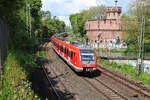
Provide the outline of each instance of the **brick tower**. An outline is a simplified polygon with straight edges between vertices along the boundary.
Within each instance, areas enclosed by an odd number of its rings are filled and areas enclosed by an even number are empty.
[[[106,11],[107,15],[106,19],[102,20],[94,19],[87,20],[85,24],[86,34],[89,40],[89,42],[93,47],[97,47],[97,44],[100,43],[101,47],[106,47],[106,46],[115,44],[116,39],[119,38],[121,40],[122,33],[120,25],[121,8],[122,7],[117,6],[117,2],[119,1],[115,0],[115,6],[109,7],[106,8]]]

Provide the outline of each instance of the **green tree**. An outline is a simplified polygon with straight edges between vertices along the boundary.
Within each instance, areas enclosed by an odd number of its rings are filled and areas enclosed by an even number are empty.
[[[86,20],[91,19],[105,19],[106,17],[106,7],[103,5],[99,5],[101,6],[92,7],[87,10],[84,10],[79,13],[74,14],[70,15],[69,19],[70,19],[71,24],[74,35],[75,34],[79,35],[84,36],[85,32],[85,27],[84,27]]]
[[[122,20],[121,22],[124,30],[127,30],[123,33],[125,33],[127,37],[126,39],[127,43],[130,43],[132,45],[136,44],[138,42],[134,43],[136,42],[133,43],[132,41],[137,40],[140,33],[140,31],[141,27],[140,29],[141,19],[143,15],[145,19],[145,32],[144,39],[145,47],[145,51],[148,52],[150,51],[150,24],[149,25],[150,21],[150,1],[148,0],[132,0],[129,5],[128,16],[124,17],[126,16],[122,16],[121,20]]]
[[[66,26],[65,28],[65,32],[68,33],[72,33],[72,31],[71,26]]]
[[[50,11],[42,11],[42,17],[43,15],[42,22],[42,28],[43,34],[45,37],[50,36],[53,34],[57,33],[61,33],[65,32],[65,26],[66,26],[64,21],[59,20],[56,16],[52,17],[51,18],[51,14]]]
[[[34,100],[34,95],[30,88],[30,83],[28,80],[27,76],[29,75],[30,71],[33,67],[37,66],[36,63],[37,58],[36,53],[38,49],[38,46],[36,41],[34,37],[32,38],[30,38],[26,31],[26,6],[27,0],[0,0],[0,14],[1,14],[0,18],[4,19],[3,21],[9,25],[9,35],[8,48],[8,52],[11,57],[11,58],[8,57],[9,60],[8,61],[5,67],[4,79],[3,82],[4,82],[2,90],[3,94],[2,95],[2,99],[8,99],[14,97],[14,96],[18,97],[19,95],[22,99],[26,97],[29,98],[33,98]],[[15,84],[20,84],[21,79],[22,81],[21,77],[23,78],[24,76],[24,85],[23,83],[20,89],[15,87],[14,88]],[[33,16],[32,14],[32,24],[35,25],[37,16]],[[39,1],[35,0],[32,2],[34,0],[31,0],[27,2],[31,4],[29,5],[33,5],[35,4]],[[12,72],[13,71],[14,71],[14,67],[17,70],[15,70],[18,74],[14,73],[14,74],[7,74]],[[21,92],[19,91],[26,88],[28,88],[27,91],[22,92],[22,94],[20,94]],[[39,29],[38,28],[34,28],[33,32],[34,31]],[[36,8],[32,7],[31,7],[31,11]],[[20,71],[23,76],[20,77],[20,73],[19,73]],[[25,97],[20,96],[23,94],[25,94]],[[13,66],[10,62],[15,63]],[[42,9],[38,9],[37,12],[38,12]],[[12,78],[13,75],[17,76]],[[13,69],[8,71],[7,69]],[[18,92],[15,91],[15,90],[16,88]],[[15,59],[15,60],[13,59],[14,57]],[[13,82],[11,81],[12,79],[13,81]],[[9,92],[9,93],[7,92],[8,90]],[[1,96],[0,98],[1,100]]]
[[[135,19],[128,15],[124,14],[121,16],[121,28],[123,31],[123,35],[122,33],[123,37],[122,35],[123,39],[124,41],[125,39],[125,41],[129,46],[129,44],[132,45],[136,45],[138,41],[139,40],[137,40],[140,33],[139,27],[140,29],[140,24],[137,19]]]
[[[40,12],[41,10],[42,5],[42,1],[40,0],[32,0],[30,1],[31,7],[31,14],[33,18],[33,26],[32,24],[33,31],[33,33],[35,29],[36,30],[38,28],[40,28],[41,22],[41,17],[42,17]]]
[[[87,10],[83,10],[82,13],[84,13],[85,17],[88,19],[105,19],[106,17],[106,7],[103,5],[97,5],[99,6],[92,7]]]
[[[70,18],[71,26],[72,24],[73,33],[78,34],[79,34],[83,35],[85,32],[84,26],[85,20],[83,13],[76,13],[78,14],[71,15]]]

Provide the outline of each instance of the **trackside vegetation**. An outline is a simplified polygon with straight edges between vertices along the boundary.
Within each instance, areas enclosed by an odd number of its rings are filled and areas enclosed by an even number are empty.
[[[145,72],[143,72],[139,77],[137,74],[137,70],[133,68],[133,66],[125,64],[116,64],[118,63],[111,61],[113,62],[111,62],[104,60],[98,59],[98,63],[104,65],[104,67],[106,67],[111,69],[117,72],[127,74],[131,79],[135,80],[140,81],[147,85],[150,85],[150,74]]]
[[[40,47],[45,39],[43,38],[49,38],[50,34],[63,32],[65,29],[65,24],[62,20],[61,22],[57,17],[51,17],[50,11],[46,12],[41,10],[42,4],[42,0],[1,0],[0,7],[0,12],[2,16],[2,18],[0,15],[0,19],[5,19],[4,22],[8,24],[9,28],[8,30],[9,32],[7,44],[8,55],[5,62],[3,83],[2,85],[2,89],[0,89],[1,94],[0,95],[0,100],[36,100],[40,98],[41,97],[36,96],[36,95],[32,88],[32,82],[31,84],[29,77],[30,79],[31,72],[40,67],[39,64],[38,60],[45,56],[45,52],[40,52]],[[32,27],[31,35],[27,32],[26,21],[26,4],[30,4],[31,16],[30,14],[31,19]]]
[[[37,97],[31,89],[31,87],[30,89],[31,84],[28,80],[27,72],[22,67],[22,66],[17,58],[17,56],[13,53],[9,53],[9,54],[6,61],[5,66],[5,74],[4,78],[2,91],[2,95],[1,99],[4,100],[18,100],[16,99],[23,100],[27,100],[36,99],[34,100],[38,99]],[[30,68],[30,66],[25,66],[28,67]]]

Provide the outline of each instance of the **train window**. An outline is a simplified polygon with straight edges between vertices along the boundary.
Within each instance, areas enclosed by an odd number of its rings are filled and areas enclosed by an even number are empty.
[[[73,52],[71,50],[71,60],[73,57]]]
[[[68,58],[70,55],[70,51],[68,49]]]
[[[71,53],[70,50],[68,56],[71,57]]]
[[[68,57],[68,48],[66,53],[67,55]]]
[[[70,51],[68,49],[68,58],[70,55]]]
[[[66,55],[67,53],[67,47],[66,49]]]
[[[66,46],[65,48],[65,55],[66,53]]]
[[[71,52],[69,50],[68,55],[70,58],[71,56]]]
[[[63,52],[64,54],[65,47],[63,47]]]
[[[67,47],[66,49],[66,55],[67,53]]]
[[[69,51],[69,56],[71,59],[71,51]]]
[[[64,46],[64,52],[65,54],[65,49],[66,49]]]

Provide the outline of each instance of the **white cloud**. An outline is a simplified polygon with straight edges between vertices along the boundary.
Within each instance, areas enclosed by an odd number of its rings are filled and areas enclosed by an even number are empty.
[[[45,10],[50,10],[53,16],[57,16],[66,22],[66,24],[70,25],[69,24],[69,15],[73,13],[76,13],[84,9],[86,9],[92,6],[101,5],[99,4],[104,4],[108,6],[110,6],[114,5],[114,0],[42,0],[43,4],[43,5],[42,9]],[[122,2],[119,4],[124,4],[121,0],[118,2]],[[123,0],[124,2],[127,1],[131,1],[129,0]]]
[[[69,16],[69,13],[74,13],[78,12],[83,9],[87,8],[91,6],[95,6],[101,3],[96,0],[43,0],[43,9],[46,10],[48,9],[52,11],[51,12],[57,15],[60,14],[66,14],[64,15],[68,14]],[[104,0],[100,0],[102,1]]]

